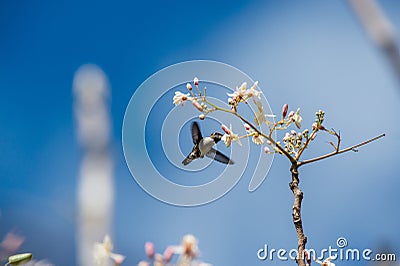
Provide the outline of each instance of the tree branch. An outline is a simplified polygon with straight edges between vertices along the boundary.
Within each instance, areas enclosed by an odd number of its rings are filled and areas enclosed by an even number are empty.
[[[294,197],[294,203],[292,211],[293,221],[297,235],[298,241],[298,255],[296,259],[296,263],[300,266],[306,266],[304,259],[305,246],[307,242],[307,238],[304,233],[302,224],[301,211],[301,206],[303,197],[303,193],[298,186],[299,182],[298,173],[298,165],[293,163],[290,170],[292,175],[292,180],[289,185],[293,193]]]
[[[306,164],[318,161],[337,155],[350,151],[354,151],[354,149],[355,149],[362,146],[374,141],[385,136],[385,134],[381,134],[381,135],[375,137],[360,143],[347,148],[341,150],[337,150],[333,152],[320,156],[315,158],[298,162],[297,167],[299,167]]]

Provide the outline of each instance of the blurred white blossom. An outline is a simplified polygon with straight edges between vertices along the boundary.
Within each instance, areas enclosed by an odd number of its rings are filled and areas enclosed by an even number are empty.
[[[28,266],[53,266],[55,265],[50,262],[46,260],[42,260],[36,261],[37,260],[32,260],[23,265]]]
[[[25,238],[16,234],[12,232],[8,232],[4,237],[1,243],[0,244],[0,259],[2,259],[7,257],[18,251],[21,246],[25,240]]]
[[[145,243],[145,248],[146,254],[151,261],[147,261],[143,260],[138,263],[138,266],[202,266],[211,266],[211,264],[206,263],[196,260],[199,254],[198,241],[193,235],[188,234],[183,237],[180,245],[172,246],[168,246],[165,250],[163,254],[155,253],[154,244],[150,242]],[[172,262],[174,255],[178,256],[175,263]]]
[[[323,261],[323,262],[319,260],[316,259],[315,262],[323,266],[335,266],[335,264],[330,261],[334,259],[334,257],[328,257],[328,258]]]
[[[100,265],[102,266],[109,265],[109,260],[111,259],[118,265],[122,264],[125,258],[126,257],[120,254],[112,253],[113,248],[113,244],[110,237],[106,235],[102,243],[96,242],[94,245],[93,254],[96,265]]]

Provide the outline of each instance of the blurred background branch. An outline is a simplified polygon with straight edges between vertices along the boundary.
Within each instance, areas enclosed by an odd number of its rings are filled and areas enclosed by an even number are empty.
[[[93,265],[93,246],[95,242],[104,237],[104,235],[110,232],[113,213],[114,190],[113,177],[113,162],[110,147],[111,119],[110,119],[108,102],[110,93],[106,76],[101,69],[94,65],[84,65],[78,69],[75,75],[74,82],[74,108],[77,126],[77,136],[83,150],[83,156],[79,174],[78,189],[78,225],[77,246],[78,261],[79,265]]]
[[[396,76],[400,85],[400,53],[398,44],[396,40],[396,32],[394,27],[378,4],[375,0],[349,0],[350,5],[364,29],[375,44],[380,48],[387,58]]]

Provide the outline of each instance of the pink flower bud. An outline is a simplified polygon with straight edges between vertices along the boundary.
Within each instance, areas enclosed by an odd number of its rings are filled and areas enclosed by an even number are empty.
[[[248,131],[252,128],[246,123],[244,124],[244,128]]]
[[[199,104],[197,100],[193,100],[192,102],[193,106],[197,108],[199,111],[203,111],[203,107]]]
[[[0,244],[1,248],[10,253],[13,253],[18,250],[25,240],[25,238],[16,234],[9,232],[4,238],[2,242]]]
[[[199,80],[196,76],[193,81],[194,81],[194,85],[197,86],[198,86],[199,82]]]
[[[265,147],[264,150],[264,152],[268,154],[269,152],[270,154],[270,149],[267,147]]]
[[[309,264],[307,265],[311,265],[311,259],[310,254],[306,251],[304,251],[305,258],[307,263]]]
[[[189,83],[187,83],[186,86],[189,91],[193,90],[192,89],[192,85]]]
[[[282,118],[285,118],[287,114],[288,110],[288,104],[284,104],[282,108]]]
[[[231,135],[231,131],[230,130],[226,125],[222,124],[221,127],[224,132],[229,135],[230,133]]]
[[[291,111],[288,116],[290,118],[292,118],[294,115],[294,111]]]
[[[167,247],[164,252],[163,258],[166,263],[168,263],[172,258],[174,254],[174,249],[171,247]]]
[[[291,130],[291,134],[294,136],[298,135],[296,134],[298,133],[294,130]]]
[[[200,120],[204,120],[205,119],[205,115],[204,114],[200,114],[199,117]]]
[[[146,254],[149,258],[153,258],[154,256],[154,244],[151,242],[146,242],[145,245],[145,250]]]
[[[267,144],[270,145],[272,145],[272,142],[269,140],[267,140]]]

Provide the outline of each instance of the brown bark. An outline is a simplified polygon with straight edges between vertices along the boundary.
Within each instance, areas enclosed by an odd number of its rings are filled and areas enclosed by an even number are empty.
[[[296,259],[296,263],[300,266],[306,266],[304,259],[304,253],[305,247],[307,240],[307,238],[304,233],[303,228],[301,214],[301,205],[303,197],[303,193],[298,186],[299,182],[298,173],[298,168],[297,164],[293,164],[291,168],[292,180],[289,186],[293,193],[294,197],[294,203],[292,213],[294,226],[297,234],[298,242],[298,255]]]

